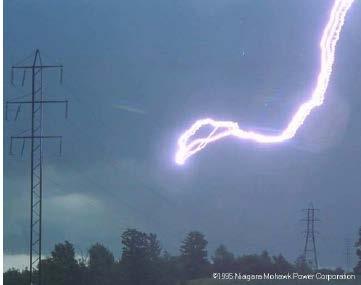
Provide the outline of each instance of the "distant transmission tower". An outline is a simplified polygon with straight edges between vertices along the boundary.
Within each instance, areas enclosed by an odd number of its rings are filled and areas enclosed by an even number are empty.
[[[305,213],[305,217],[302,221],[306,221],[305,239],[305,243],[303,256],[306,262],[310,267],[311,269],[316,270],[318,269],[318,263],[317,252],[315,236],[316,233],[315,228],[315,222],[319,221],[316,217],[315,213],[319,211],[320,210],[314,208],[312,203],[311,203],[309,208],[303,210]]]
[[[349,272],[350,272],[351,266],[351,252],[352,244],[350,239],[348,238],[346,238],[345,241],[345,259],[346,271]]]
[[[62,137],[55,135],[43,135],[43,104],[60,103],[65,105],[65,116],[67,116],[68,104],[68,100],[44,100],[43,95],[43,71],[46,69],[58,69],[60,72],[60,83],[62,80],[62,75],[63,65],[43,65],[39,50],[36,50],[32,65],[18,65],[12,66],[12,83],[14,86],[14,71],[21,70],[23,75],[21,85],[24,86],[26,74],[29,70],[31,73],[31,99],[27,100],[10,100],[6,102],[6,106],[5,117],[8,118],[8,110],[10,105],[15,105],[17,108],[15,119],[17,118],[22,106],[25,105],[31,106],[31,128],[29,134],[12,136],[10,143],[10,155],[13,151],[13,142],[16,140],[22,140],[21,154],[23,154],[25,145],[25,141],[30,140],[31,146],[31,168],[30,195],[31,201],[30,224],[30,262],[29,266],[30,274],[30,285],[41,285],[42,279],[41,261],[42,247],[42,183],[43,175],[42,171],[43,157],[43,139],[55,139],[59,141],[59,152],[61,155],[62,141]]]

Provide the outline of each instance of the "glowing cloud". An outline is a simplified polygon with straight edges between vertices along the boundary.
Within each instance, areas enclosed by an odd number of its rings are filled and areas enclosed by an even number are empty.
[[[187,159],[207,146],[208,144],[229,136],[233,136],[243,140],[248,140],[264,144],[279,143],[293,138],[307,117],[314,108],[323,104],[325,93],[327,89],[334,62],[336,45],[339,39],[346,15],[354,0],[335,0],[327,23],[324,29],[320,43],[320,69],[314,89],[309,99],[302,104],[295,113],[286,127],[283,131],[276,135],[269,135],[256,132],[249,130],[244,130],[240,128],[237,122],[229,121],[219,121],[209,118],[200,119],[181,135],[178,141],[178,149],[175,158],[176,163],[180,164],[184,164]],[[209,127],[212,129],[208,136],[194,138],[197,133],[202,127]]]

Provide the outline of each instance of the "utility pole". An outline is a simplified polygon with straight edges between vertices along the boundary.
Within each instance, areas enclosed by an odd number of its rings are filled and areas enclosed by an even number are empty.
[[[303,210],[305,213],[305,217],[302,221],[306,221],[305,239],[305,243],[303,255],[305,262],[309,265],[311,269],[316,270],[318,269],[318,262],[315,235],[317,233],[315,230],[315,222],[319,221],[316,217],[315,213],[320,211],[319,210],[314,208],[312,202],[309,207],[309,208]]]
[[[31,126],[30,133],[26,135],[16,136],[11,136],[10,147],[10,155],[13,151],[13,143],[18,140],[23,140],[21,155],[24,151],[25,141],[30,140],[31,146],[31,162],[30,169],[31,173],[30,190],[30,203],[31,207],[30,214],[30,259],[29,263],[30,279],[30,285],[41,285],[42,281],[41,258],[42,260],[42,195],[43,191],[42,187],[43,175],[43,141],[49,139],[56,139],[59,143],[59,151],[60,155],[62,151],[62,137],[57,135],[43,135],[43,104],[55,104],[59,103],[65,105],[65,115],[67,118],[68,108],[68,100],[44,100],[43,95],[43,71],[50,69],[60,70],[60,83],[62,80],[63,65],[43,65],[40,51],[36,49],[32,65],[18,65],[12,66],[12,83],[14,86],[14,72],[18,70],[23,71],[22,86],[24,86],[26,72],[31,71],[31,100],[15,101],[10,100],[6,102],[6,107],[5,116],[8,117],[8,109],[11,104],[17,106],[16,119],[22,105],[31,106]]]

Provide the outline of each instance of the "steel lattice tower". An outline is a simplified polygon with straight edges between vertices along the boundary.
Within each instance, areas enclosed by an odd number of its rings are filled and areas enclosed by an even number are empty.
[[[304,259],[311,269],[316,270],[318,269],[318,261],[316,243],[315,234],[317,233],[315,230],[315,222],[319,221],[316,217],[315,213],[319,211],[320,210],[314,208],[312,203],[311,203],[309,208],[302,210],[306,213],[306,217],[302,220],[306,222],[305,239],[305,243],[303,255]]]
[[[43,167],[43,139],[55,139],[59,141],[59,151],[61,154],[62,142],[62,137],[53,135],[43,135],[43,105],[51,103],[60,103],[65,104],[66,116],[67,116],[68,100],[44,100],[43,95],[43,71],[46,69],[60,69],[60,82],[62,78],[63,65],[43,65],[40,51],[36,49],[32,65],[20,65],[12,66],[12,84],[14,77],[14,70],[23,70],[22,86],[24,86],[25,76],[26,72],[30,70],[31,74],[31,100],[27,101],[22,101],[10,100],[6,102],[6,118],[7,118],[9,105],[14,105],[18,106],[16,117],[22,105],[31,105],[31,133],[27,135],[17,136],[12,136],[10,144],[10,153],[12,154],[14,140],[23,140],[23,143],[21,152],[23,153],[26,140],[30,140],[31,146],[31,170],[30,193],[31,206],[30,219],[30,259],[29,263],[30,281],[30,285],[40,285],[42,282],[41,260],[42,256],[42,219]]]
[[[348,238],[346,238],[345,241],[345,262],[346,268],[345,268],[347,272],[350,272],[351,266],[351,252],[352,244],[350,239]]]

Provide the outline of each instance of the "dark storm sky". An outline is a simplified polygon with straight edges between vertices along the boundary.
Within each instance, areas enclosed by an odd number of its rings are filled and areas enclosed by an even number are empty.
[[[210,146],[180,168],[173,163],[177,136],[196,119],[206,116],[224,120],[237,120],[241,127],[272,131],[282,129],[299,103],[310,94],[319,66],[319,39],[333,1],[239,0],[169,0],[19,1],[4,1],[4,72],[5,100],[29,93],[29,85],[14,89],[10,84],[10,66],[40,48],[45,63],[60,63],[64,65],[64,85],[58,86],[58,72],[46,74],[45,95],[50,99],[70,99],[69,118],[65,121],[61,107],[46,107],[45,133],[64,135],[63,156],[57,158],[57,146],[50,142],[46,148],[44,175],[44,249],[48,253],[54,243],[67,239],[74,243],[77,250],[86,250],[91,243],[101,241],[111,248],[116,256],[120,256],[120,234],[126,227],[134,227],[144,231],[157,233],[165,249],[175,254],[186,232],[194,229],[205,232],[211,253],[221,242],[238,254],[259,252],[266,248],[273,254],[282,253],[292,261],[301,253],[303,246],[302,210],[312,202],[320,211],[318,246],[320,264],[326,266],[344,266],[344,238],[356,239],[356,230],[361,224],[361,120],[360,116],[361,100],[361,5],[356,1],[349,13],[338,45],[334,70],[326,96],[326,103],[309,117],[294,140],[275,146],[263,146],[227,139]],[[29,232],[29,149],[24,156],[7,157],[9,136],[30,127],[29,118],[24,107],[18,121],[13,121],[15,110],[11,111],[5,126],[4,248],[7,255],[27,253]]]

